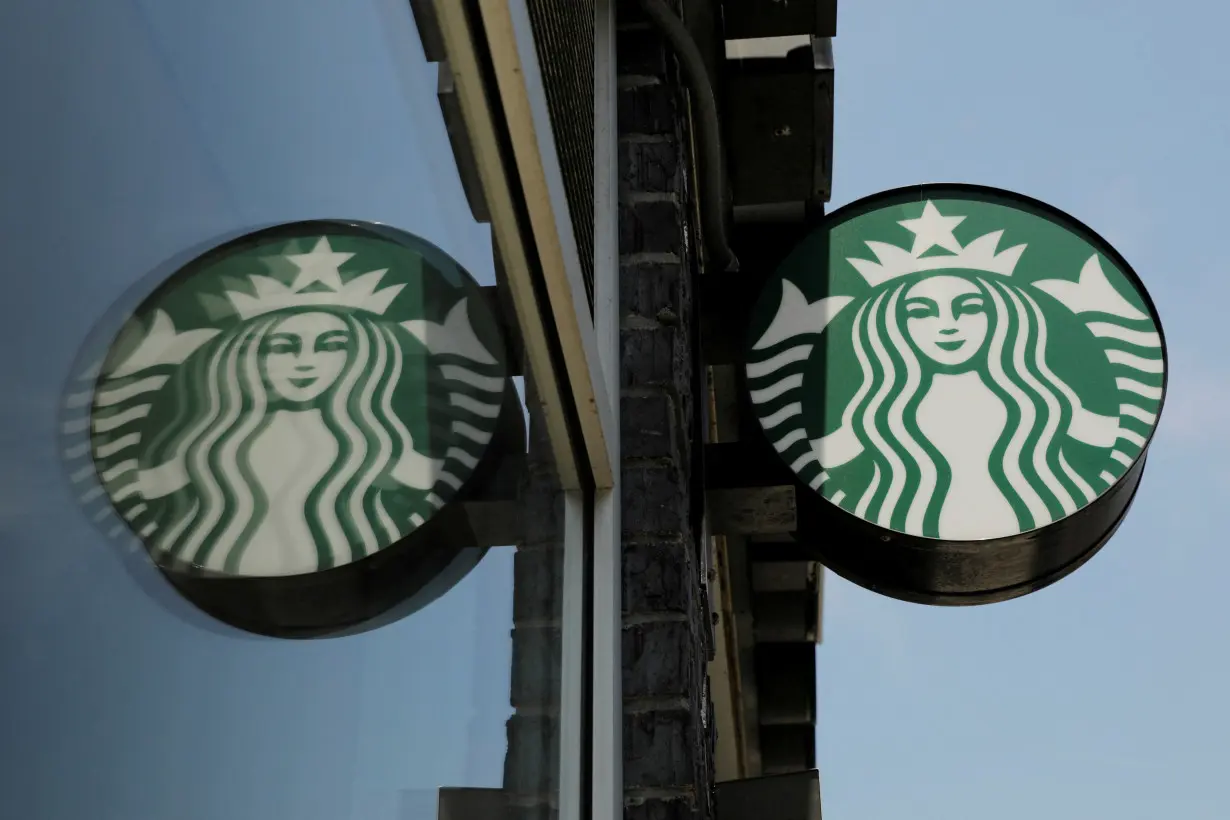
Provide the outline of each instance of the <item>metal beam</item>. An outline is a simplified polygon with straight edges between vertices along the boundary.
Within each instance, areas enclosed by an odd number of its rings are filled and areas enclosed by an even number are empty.
[[[622,595],[622,535],[620,473],[615,469],[613,488],[595,493],[594,508],[592,634],[592,739],[590,760],[601,763],[593,766],[591,784],[592,820],[620,820],[624,816],[622,649],[623,604]],[[594,97],[594,325],[607,395],[612,398],[611,421],[616,432],[620,426],[619,242],[616,23],[616,0],[595,0]],[[620,459],[619,440],[616,434],[614,460]]]
[[[715,795],[715,812],[717,820],[759,820],[767,815],[776,820],[821,820],[820,790],[818,772],[812,770],[796,773],[754,778],[718,784]]]
[[[837,12],[837,0],[744,0],[726,0],[722,3],[726,39],[743,39],[777,37],[796,35],[810,35],[822,37],[832,37],[836,35]]]
[[[768,59],[727,60],[725,88],[731,188],[737,221],[787,218],[802,219],[829,199],[831,187],[833,78],[832,56],[825,40],[812,40],[812,47],[802,47],[784,58]]]
[[[710,489],[706,494],[706,503],[710,533],[716,535],[760,535],[793,533],[797,528],[797,519],[795,501],[795,488],[791,486]]]
[[[754,662],[754,633],[750,571],[747,556],[747,539],[741,535],[715,536],[714,543],[716,568],[721,590],[718,606],[717,639],[724,642],[722,653],[726,659],[722,666],[711,665],[711,677],[725,676],[731,696],[728,712],[719,717],[718,760],[734,758],[738,767],[735,772],[723,772],[723,776],[754,777],[762,773],[758,690]],[[710,441],[721,442],[738,437],[739,416],[733,372],[728,368],[711,369],[710,390]],[[706,516],[712,516],[713,507],[706,504]],[[722,732],[723,723],[729,724],[727,733]]]
[[[526,357],[534,374],[539,405],[533,413],[547,429],[561,486],[565,489],[582,489],[580,468],[572,448],[567,420],[568,412],[555,372],[543,314],[535,290],[534,254],[532,247],[527,248],[519,216],[518,203],[510,186],[510,172],[501,149],[503,129],[493,111],[475,38],[465,4],[454,0],[434,0],[432,16],[448,59],[440,69],[450,71],[491,217],[492,230],[509,287]]]
[[[519,179],[545,281],[551,317],[561,343],[568,384],[574,398],[585,450],[596,488],[604,490],[615,486],[618,431],[613,421],[612,398],[608,392],[571,221],[527,9],[522,0],[478,0]]]

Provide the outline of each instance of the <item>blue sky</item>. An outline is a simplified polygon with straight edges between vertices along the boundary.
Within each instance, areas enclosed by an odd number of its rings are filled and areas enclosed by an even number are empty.
[[[1220,786],[1230,754],[1230,660],[1225,639],[1230,623],[1223,581],[1230,569],[1220,515],[1230,498],[1230,429],[1224,422],[1230,397],[1230,349],[1221,312],[1230,301],[1229,267],[1222,248],[1230,139],[1230,55],[1223,46],[1230,10],[1220,4],[1047,0],[1031,3],[881,1],[840,3],[836,59],[834,206],[886,188],[921,182],[973,182],[1016,190],[1059,206],[1099,231],[1127,257],[1154,297],[1167,335],[1171,370],[1167,403],[1138,499],[1116,538],[1082,570],[1046,590],[1016,601],[969,609],[927,608],[879,597],[829,575],[825,642],[820,648],[818,745],[826,820],[1087,820],[1091,818],[1218,820],[1228,815]]]

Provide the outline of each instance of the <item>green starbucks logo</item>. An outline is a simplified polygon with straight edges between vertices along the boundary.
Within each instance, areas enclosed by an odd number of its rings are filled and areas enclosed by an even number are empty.
[[[1158,323],[1139,283],[1099,241],[1052,214],[997,196],[937,192],[936,198],[864,209],[814,234],[771,280],[752,316],[746,372],[754,412],[776,450],[803,482],[833,504],[885,530],[948,541],[997,539],[1045,527],[1094,503],[1138,461],[1158,420],[1165,384],[1165,361]]]
[[[160,565],[225,576],[274,577],[302,575],[353,564],[400,541],[426,523],[465,485],[495,434],[507,382],[498,328],[479,290],[462,270],[437,249],[412,238],[318,223],[311,232],[267,232],[223,247],[192,263],[142,303],[109,349],[90,399],[89,446],[100,488],[122,520]]]

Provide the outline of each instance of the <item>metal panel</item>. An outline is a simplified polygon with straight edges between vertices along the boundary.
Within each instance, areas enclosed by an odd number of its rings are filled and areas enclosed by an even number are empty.
[[[821,810],[818,772],[813,770],[790,774],[755,778],[726,782],[717,784],[715,802],[717,820],[759,820],[767,816],[777,820],[821,820]]]
[[[804,48],[784,59],[729,61],[726,83],[726,111],[729,135],[729,159],[734,207],[738,209],[793,203],[813,207],[828,200],[831,186],[832,96],[833,70],[825,49]],[[828,67],[817,67],[816,62],[827,63]]]
[[[525,354],[538,380],[539,412],[548,429],[560,482],[566,488],[580,487],[581,476],[569,437],[566,408],[556,378],[544,378],[554,370],[542,310],[534,290],[534,275],[522,235],[517,203],[509,186],[509,172],[500,148],[500,130],[493,114],[484,81],[484,75],[469,18],[462,3],[436,1],[434,18],[450,61],[441,64],[441,70],[450,70],[491,216],[493,234],[498,247],[501,269],[505,272]]]
[[[592,776],[592,820],[621,820],[624,807],[623,783],[622,606],[622,544],[619,469],[614,470],[612,489],[595,493],[593,550],[592,761],[598,761]],[[615,0],[596,0],[594,7],[594,98],[595,102],[593,210],[594,224],[594,321],[597,350],[606,389],[612,401],[611,416],[615,431],[620,428],[619,397],[619,296],[616,21]],[[613,447],[613,457],[618,465],[621,451],[617,435]]]
[[[719,489],[767,487],[793,487],[797,482],[788,469],[767,442],[738,440],[717,442],[705,445],[705,484],[711,493]]]
[[[795,503],[795,486],[784,486],[713,489],[708,491],[705,498],[709,531],[715,535],[742,535],[789,534],[798,528]]]
[[[810,581],[811,564],[803,561],[795,562],[765,563],[763,562],[752,564],[752,580],[753,590],[758,593],[767,592],[777,592],[800,591],[807,589]]]
[[[758,691],[755,671],[752,603],[747,539],[743,535],[717,536],[715,546],[722,591],[719,601],[721,628],[718,638],[725,642],[726,662],[720,667],[711,666],[712,674],[726,677],[732,697],[728,712],[718,715],[718,757],[722,760],[734,759],[739,777],[757,776],[762,773]],[[739,418],[733,369],[729,367],[711,368],[710,400],[713,404],[710,431],[711,441],[722,442],[737,438]],[[713,274],[701,276],[702,283]],[[706,482],[708,482],[708,466],[706,462]]]
[[[762,768],[764,774],[784,774],[814,768],[815,764],[815,727],[810,724],[785,724],[783,725],[765,725],[760,728],[760,744]]]
[[[485,788],[441,788],[439,794],[437,820],[505,820],[508,813],[507,800],[504,790]]]
[[[760,699],[760,721],[762,726],[790,724],[808,725],[809,730],[816,719],[816,671],[814,642],[796,643],[761,643],[756,646],[755,661]]]
[[[543,77],[525,0],[478,0],[523,198],[541,266],[552,319],[561,342],[563,356],[593,480],[597,489],[611,489],[618,466],[613,456],[618,432],[611,422],[614,397],[608,396],[597,349],[591,305],[582,274],[580,253],[569,216],[562,169],[549,114]],[[583,115],[592,117],[593,99],[591,90]]]
[[[594,247],[595,243],[594,164],[595,116],[593,100],[595,73],[595,0],[572,0],[562,3],[557,0],[526,0],[540,67],[574,233],[587,293],[592,307],[594,296]]]
[[[737,277],[702,277],[700,306],[705,362],[727,390],[734,390],[739,378],[726,375],[727,365],[740,361],[742,350],[730,342],[743,339],[747,299],[812,219],[821,214],[831,186],[833,65],[830,39],[836,32],[835,0],[776,2],[772,0],[725,0],[723,7],[728,58],[723,65],[723,94],[729,173],[736,224],[734,242],[743,268]],[[745,540],[748,577],[738,582],[760,588],[755,596],[752,645],[746,651],[755,656],[756,734],[759,769],[765,774],[797,773],[815,766],[816,644],[820,638],[822,569],[783,533],[767,551],[755,536]],[[752,428],[751,417],[732,419],[735,433],[705,447],[705,475],[713,521],[725,521],[733,516],[715,514],[713,501],[731,497],[723,489],[785,487],[793,484],[760,453],[762,432]],[[719,785],[718,818],[730,820],[766,815],[797,820],[819,818],[818,778],[813,771],[798,779],[778,778]],[[740,396],[718,394],[718,399],[739,417]],[[752,790],[758,793],[739,808],[736,790]],[[785,797],[790,783],[809,783],[792,799]],[[758,519],[765,519],[766,504],[755,505]],[[770,54],[775,47],[782,56],[751,57],[752,53]],[[763,566],[766,557],[778,560],[777,565]]]
[[[835,37],[837,26],[837,0],[794,0],[788,3],[777,0],[725,0],[723,7],[727,39],[746,39],[808,34],[823,37]]]
[[[585,699],[585,595],[585,486],[590,482],[574,453],[563,395],[559,393],[561,374],[556,374],[547,328],[550,306],[541,304],[533,265],[540,255],[525,243],[522,218],[522,187],[515,185],[516,170],[510,167],[501,148],[505,138],[504,123],[496,118],[484,79],[485,58],[477,48],[472,21],[461,3],[438,0],[435,10],[442,42],[449,58],[448,67],[454,75],[458,99],[492,218],[493,228],[522,335],[522,340],[535,380],[560,482],[565,492],[565,571],[564,630],[561,649],[560,759],[559,804],[561,820],[578,820],[586,814],[583,783],[590,760],[584,747],[587,717],[582,711]],[[459,804],[452,816],[483,819],[484,815]],[[469,794],[457,800],[484,798]]]
[[[816,633],[816,597],[807,590],[784,592],[757,592],[754,596],[754,635],[758,642],[814,642]]]
[[[591,760],[585,752],[585,660],[587,588],[585,567],[586,515],[586,499],[583,491],[564,491],[564,546],[561,615],[561,673],[560,692],[559,819],[564,820],[579,820],[586,815],[583,807],[584,791],[581,784]]]
[[[450,143],[456,160],[464,192],[475,220],[488,224],[491,219],[478,171],[477,165],[465,126],[452,72],[444,65],[438,73],[438,97]]]

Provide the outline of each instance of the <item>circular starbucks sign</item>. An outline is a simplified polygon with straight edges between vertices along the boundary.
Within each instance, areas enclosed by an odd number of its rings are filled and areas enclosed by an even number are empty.
[[[890,594],[938,603],[996,600],[1030,591],[1068,573],[1109,538],[1133,495],[1164,398],[1167,362],[1161,328],[1145,289],[1123,259],[1089,229],[1043,204],[993,189],[936,185],[881,194],[837,211],[795,251],[769,280],[751,317],[745,372],[750,401],[766,437],[806,490],[824,501],[814,514],[817,539],[828,541],[823,531],[847,530],[848,543],[825,550],[832,568]]]
[[[355,623],[384,612],[444,571],[465,545],[432,524],[446,507],[481,482],[499,448],[496,435],[518,427],[497,323],[480,289],[452,259],[421,239],[377,226],[316,221],[282,226],[235,240],[189,263],[142,302],[109,347],[89,397],[89,451],[104,500],[181,591],[220,618],[257,631],[309,633]]]

